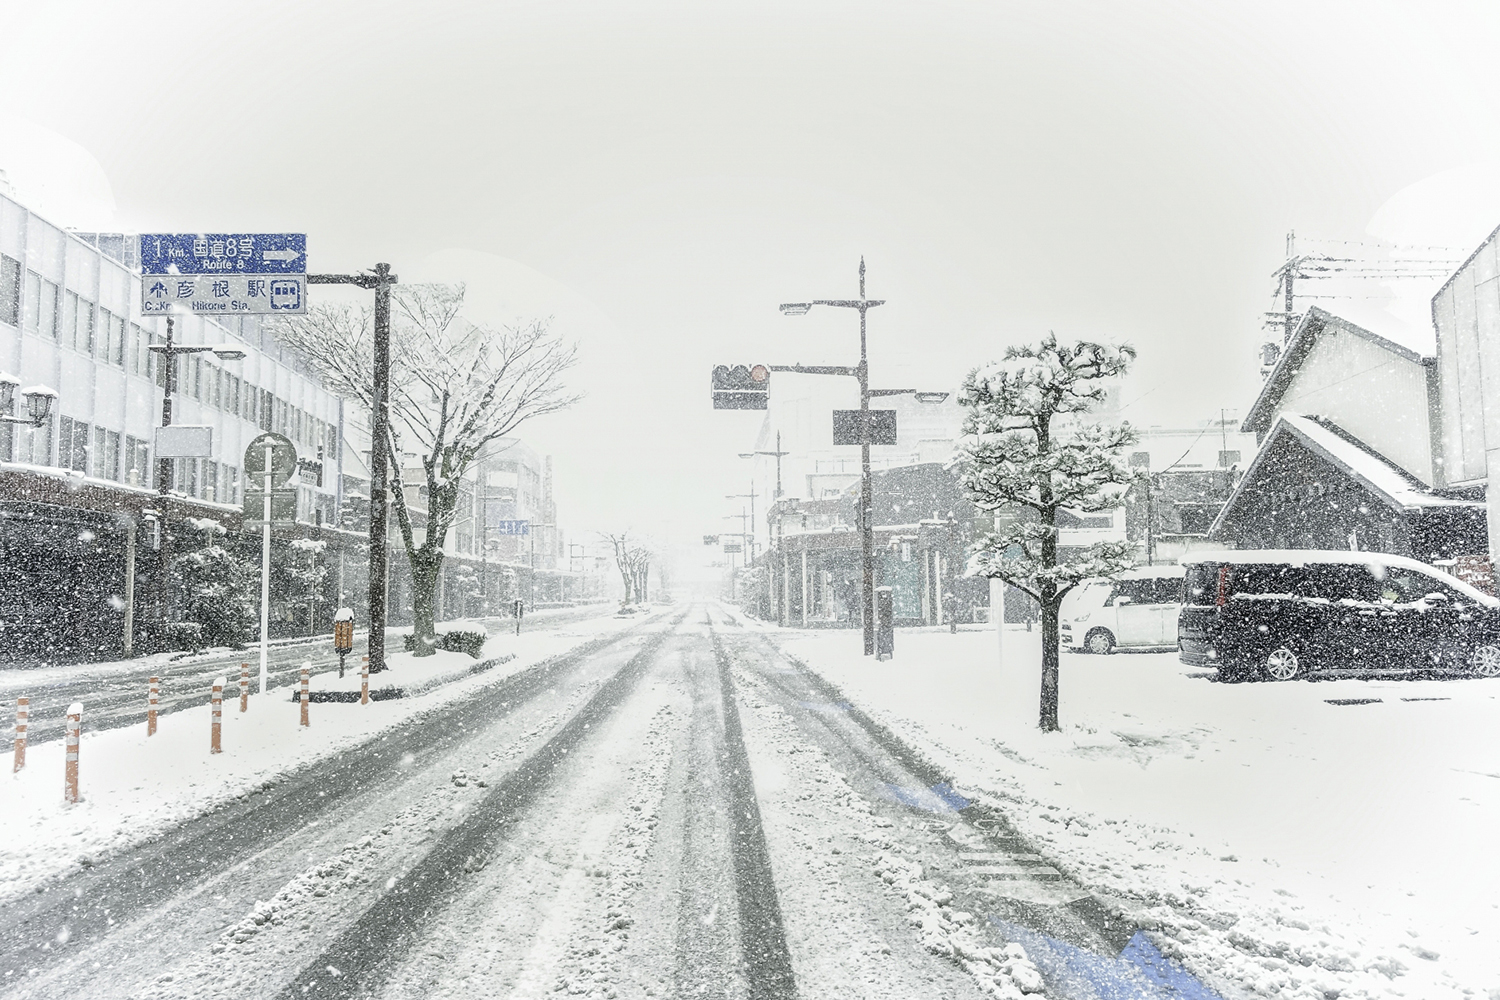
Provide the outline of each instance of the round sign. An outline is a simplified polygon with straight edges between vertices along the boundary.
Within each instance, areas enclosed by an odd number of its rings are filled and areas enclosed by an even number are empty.
[[[270,450],[270,470],[273,489],[285,484],[297,468],[297,455],[295,445],[284,436],[271,432],[263,432],[249,443],[245,451],[243,467],[247,489],[263,489],[267,466],[267,451]]]
[[[751,368],[749,373],[751,380],[757,383],[765,382],[769,378],[770,372],[764,365],[757,364]]]

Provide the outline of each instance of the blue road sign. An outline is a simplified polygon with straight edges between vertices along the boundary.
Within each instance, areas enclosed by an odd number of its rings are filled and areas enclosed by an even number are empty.
[[[493,525],[492,529],[500,535],[519,536],[525,536],[529,534],[529,520],[502,520]]]
[[[238,233],[203,233],[199,234],[144,234],[139,237],[141,275],[152,275],[305,274],[307,270],[306,235],[298,233],[252,234]]]
[[[184,312],[199,314],[247,314],[300,315],[306,313],[305,274],[262,275],[247,274],[182,275],[144,275],[141,284],[141,313],[147,316]]]

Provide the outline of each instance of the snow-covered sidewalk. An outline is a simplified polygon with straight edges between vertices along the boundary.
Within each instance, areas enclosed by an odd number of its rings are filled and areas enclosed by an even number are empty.
[[[950,772],[964,793],[993,801],[1056,864],[1089,888],[1118,901],[1159,934],[1162,947],[1224,993],[1324,1000],[1329,997],[1500,998],[1500,853],[1494,850],[1500,806],[1500,681],[1475,679],[1437,681],[1369,680],[1221,685],[1207,672],[1183,666],[1174,654],[1062,655],[1060,734],[1038,731],[1039,632],[1007,629],[1002,669],[994,630],[902,630],[893,661],[862,657],[858,632],[767,630],[784,649],[839,687],[850,700]]]
[[[249,712],[241,714],[233,679],[224,694],[222,754],[210,755],[210,712],[206,689],[202,706],[162,715],[157,735],[147,738],[143,704],[140,725],[92,733],[85,703],[80,754],[80,804],[63,804],[63,741],[30,747],[25,769],[0,781],[0,816],[5,817],[5,835],[0,840],[0,899],[30,890],[39,880],[153,836],[324,757],[338,754],[441,704],[470,696],[477,690],[584,644],[670,613],[669,607],[631,618],[600,617],[530,634],[494,636],[486,645],[484,657],[499,660],[491,669],[468,677],[471,666],[481,662],[466,655],[450,653],[424,660],[436,666],[417,666],[410,654],[393,655],[391,677],[424,673],[428,682],[443,673],[463,677],[418,697],[359,704],[313,704],[310,727],[300,727],[298,708],[289,702],[296,684],[275,686],[265,695],[251,694]],[[358,669],[345,673],[358,690]]]

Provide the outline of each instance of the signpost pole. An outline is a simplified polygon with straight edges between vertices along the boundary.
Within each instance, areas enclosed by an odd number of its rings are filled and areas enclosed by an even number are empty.
[[[268,685],[269,580],[270,576],[273,460],[274,444],[268,440],[265,450],[262,543],[261,603],[260,612],[260,648],[259,669],[260,693],[266,694]]]
[[[379,673],[385,669],[385,631],[387,614],[386,599],[388,570],[387,549],[387,487],[390,351],[390,286],[395,280],[387,263],[376,263],[374,288],[375,296],[373,361],[374,373],[371,456],[369,566],[369,616],[368,651],[371,673]]]

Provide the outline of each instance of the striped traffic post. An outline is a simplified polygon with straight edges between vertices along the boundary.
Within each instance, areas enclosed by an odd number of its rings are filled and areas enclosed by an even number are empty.
[[[29,697],[22,696],[17,698],[16,722],[15,727],[13,773],[18,772],[25,766],[27,736],[29,709]]]
[[[369,657],[366,655],[362,657],[361,674],[361,705],[367,705],[369,702]]]
[[[65,759],[65,803],[75,803],[80,802],[79,787],[79,752],[82,706],[81,702],[74,702],[69,707],[67,713]]]
[[[154,735],[157,729],[157,724],[159,689],[159,678],[154,676],[149,678],[147,733],[148,737]]]
[[[305,727],[310,726],[309,715],[309,670],[305,665],[300,672],[300,725]]]
[[[240,687],[240,710],[243,714],[248,708],[249,680],[249,663],[242,663],[242,668],[239,685]]]
[[[221,744],[222,712],[222,695],[226,680],[223,676],[214,681],[211,697],[211,753],[215,754],[222,752]]]

